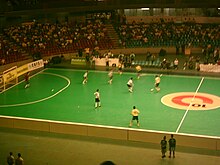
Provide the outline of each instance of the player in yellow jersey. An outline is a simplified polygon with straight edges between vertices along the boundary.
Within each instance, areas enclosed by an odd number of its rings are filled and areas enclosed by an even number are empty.
[[[137,65],[139,66],[136,66],[137,75],[137,79],[140,79],[141,74],[141,70],[142,70],[141,66]]]
[[[118,72],[121,76],[122,72],[122,66],[123,68],[122,63],[119,63],[118,66]]]
[[[138,116],[139,116],[140,111],[134,106],[133,107],[133,108],[131,112],[132,118],[130,122],[130,125],[129,126],[131,127],[133,123],[134,119],[135,120],[137,121],[137,125],[139,128],[140,125]]]

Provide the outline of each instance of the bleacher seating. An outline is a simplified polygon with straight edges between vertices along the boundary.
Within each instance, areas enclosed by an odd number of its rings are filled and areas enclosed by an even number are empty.
[[[96,47],[100,49],[112,49],[114,44],[109,35],[104,23],[99,20],[89,20],[84,23],[63,23],[65,24],[40,23],[34,22],[23,24],[19,26],[12,26],[5,29],[3,34],[0,37],[0,59],[4,59],[8,63],[24,60],[28,56],[23,56],[24,52],[30,55],[30,57],[37,53],[43,56],[48,56],[69,53],[76,52],[80,49],[90,48],[90,51]],[[138,23],[134,22],[130,24],[123,24],[115,26],[123,47],[129,48],[148,47],[172,47],[187,45],[194,47],[207,47],[207,45],[211,45],[214,49],[220,46],[220,34],[219,36],[220,26],[216,24],[198,24],[194,22],[188,23],[161,22],[143,23],[144,22]],[[150,66],[151,64],[141,63],[140,65]]]
[[[124,24],[115,27],[118,33],[120,40],[125,43],[125,47],[129,48],[140,47],[165,47],[181,45],[190,45],[194,47],[198,47],[198,46],[202,47],[206,46],[210,44],[214,47],[218,47],[220,44],[220,35],[219,37],[220,26],[217,24],[199,24],[194,22],[188,23],[161,22],[145,23],[141,22],[137,24],[134,20],[132,23]]]

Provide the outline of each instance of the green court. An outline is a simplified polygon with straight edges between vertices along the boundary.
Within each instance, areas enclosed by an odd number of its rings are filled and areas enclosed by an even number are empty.
[[[83,123],[87,124],[117,127],[128,129],[129,123],[131,119],[131,110],[134,105],[140,110],[139,120],[140,118],[140,128],[137,127],[135,121],[131,129],[133,129],[180,133],[183,134],[190,134],[202,136],[207,136],[220,137],[220,131],[219,127],[220,123],[220,93],[219,78],[184,76],[164,75],[161,77],[160,92],[151,92],[150,90],[154,85],[154,81],[155,75],[151,74],[142,74],[141,78],[137,79],[136,73],[124,73],[121,75],[114,71],[113,81],[112,85],[108,84],[108,72],[104,71],[89,71],[88,83],[83,85],[82,82],[85,70],[57,69],[47,69],[35,75],[30,80],[31,84],[30,88],[24,89],[24,81],[0,94],[0,115],[26,118],[30,118],[66,122]],[[97,109],[94,108],[94,101],[95,103],[94,93],[96,89],[100,89],[101,101],[101,107]],[[134,79],[134,90],[132,94],[128,92],[127,82],[132,76]],[[173,107],[168,105],[170,100],[181,107]],[[175,94],[173,98],[169,94]]]

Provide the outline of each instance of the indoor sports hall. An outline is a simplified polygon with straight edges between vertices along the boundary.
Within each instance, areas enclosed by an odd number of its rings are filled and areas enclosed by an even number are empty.
[[[160,92],[149,90],[154,87],[154,80],[155,74],[149,74],[143,73],[140,79],[137,79],[136,73],[124,73],[121,75],[115,71],[113,77],[113,84],[108,84],[108,71],[89,71],[87,84],[82,84],[83,75],[86,70],[45,69],[31,78],[31,87],[24,90],[24,82],[20,83],[1,94],[0,105],[1,115],[25,118],[30,118],[40,120],[49,120],[63,122],[69,122],[89,124],[104,126],[118,127],[127,129],[131,118],[130,112],[135,105],[140,111],[140,120],[141,126],[137,129],[161,131],[209,136],[220,137],[220,129],[215,126],[219,124],[219,110],[220,106],[219,93],[219,78],[201,77],[166,75],[161,76]],[[95,103],[94,92],[99,89],[101,97],[101,107],[95,109],[94,105]],[[134,89],[133,93],[128,92],[127,81],[132,77],[134,80]],[[133,127],[137,128],[134,123]]]
[[[33,165],[106,165],[106,161],[112,165],[220,165],[220,11],[219,0],[61,0],[0,0],[0,165],[12,164]],[[9,161],[19,161],[20,163],[9,163]]]

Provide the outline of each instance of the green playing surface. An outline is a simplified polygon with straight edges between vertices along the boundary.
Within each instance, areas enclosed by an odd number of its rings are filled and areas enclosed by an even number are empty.
[[[28,89],[24,89],[24,81],[0,94],[0,115],[28,118],[51,120],[58,121],[90,124],[119,127],[128,128],[131,117],[130,113],[134,105],[140,110],[139,120],[140,118],[140,128],[137,127],[135,121],[131,128],[149,130],[162,131],[191,134],[214,136],[220,137],[220,131],[219,127],[220,123],[220,101],[219,97],[220,93],[220,78],[210,78],[178,76],[164,75],[161,77],[160,92],[149,92],[154,85],[154,75],[150,74],[143,74],[138,80],[136,73],[124,73],[121,75],[114,71],[113,83],[108,85],[108,72],[100,71],[89,71],[88,84],[82,85],[84,70],[47,69],[32,77],[30,81],[31,85]],[[205,93],[217,96],[219,102],[215,109],[209,110],[205,107],[204,110],[191,110],[187,111],[187,106],[183,109],[173,108],[163,104],[160,99],[165,95],[179,92]],[[94,109],[94,93],[96,89],[100,90],[102,108]],[[134,93],[128,93],[127,82],[132,76],[134,79]]]

